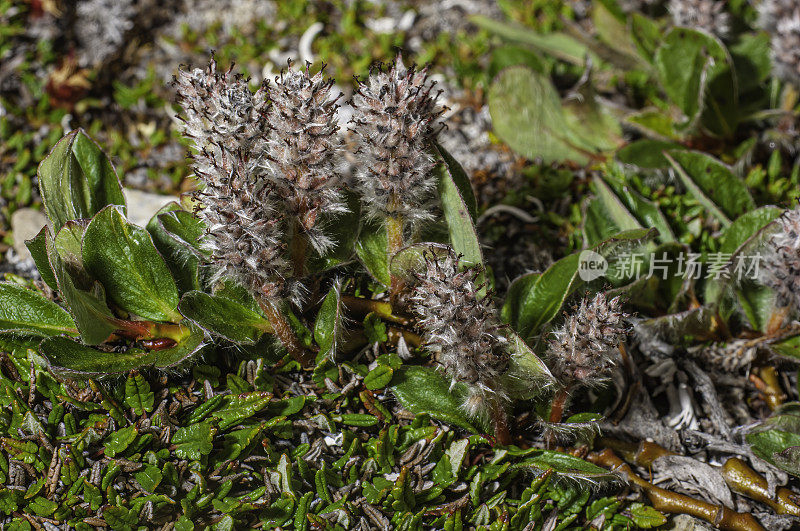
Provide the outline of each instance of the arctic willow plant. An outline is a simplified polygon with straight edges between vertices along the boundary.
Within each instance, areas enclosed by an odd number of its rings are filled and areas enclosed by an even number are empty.
[[[99,377],[145,367],[178,367],[206,348],[260,349],[279,360],[285,351],[273,348],[268,337],[278,337],[290,359],[314,371],[315,381],[322,382],[372,341],[399,353],[418,346],[432,355],[431,363],[381,364],[363,380],[369,390],[388,387],[409,411],[427,414],[476,432],[492,433],[502,445],[513,440],[508,415],[522,402],[543,423],[551,409],[567,407],[556,392],[580,387],[582,355],[592,357],[600,373],[611,361],[611,349],[568,356],[552,364],[557,380],[531,345],[540,350],[563,303],[582,285],[577,279],[578,254],[568,256],[540,275],[519,278],[499,312],[489,288],[492,273],[485,268],[475,226],[477,205],[465,171],[435,140],[441,110],[425,71],[404,67],[400,57],[388,68],[374,70],[355,96],[356,117],[351,125],[356,140],[355,195],[348,192],[340,170],[344,147],[337,126],[337,95],[321,70],[289,69],[252,91],[246,79],[218,69],[213,59],[206,69],[180,70],[175,82],[182,109],[183,130],[193,145],[193,167],[200,190],[162,208],[143,229],[127,221],[120,182],[106,155],[80,130],[68,134],[39,166],[39,178],[46,211],[55,234],[46,229],[28,244],[43,279],[58,297],[25,281],[0,283],[0,333],[40,337],[39,350],[52,371],[74,378]],[[593,247],[608,256],[619,243],[628,244],[651,238],[652,231],[634,229]],[[444,242],[418,242],[421,224],[429,224]],[[609,315],[594,311],[600,321],[618,310],[612,301]],[[441,209],[443,220],[437,220],[433,209]],[[587,332],[606,333],[602,325]]]

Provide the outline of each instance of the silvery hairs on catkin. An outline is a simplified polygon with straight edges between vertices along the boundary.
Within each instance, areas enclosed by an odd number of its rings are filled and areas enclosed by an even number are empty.
[[[762,283],[770,288],[775,292],[776,304],[779,308],[788,308],[793,315],[797,315],[800,304],[800,206],[786,211],[776,221],[777,230],[766,243],[759,273]]]
[[[800,86],[800,4],[795,0],[763,0],[759,6],[759,25],[770,33],[771,49],[774,69],[777,76],[796,85]]]
[[[627,314],[622,311],[620,297],[609,299],[602,293],[598,293],[591,299],[583,298],[578,308],[569,315],[564,323],[552,333],[552,337],[549,341],[548,356],[552,373],[565,389],[596,386],[607,379],[619,356],[618,346],[628,335]]]
[[[341,95],[332,95],[333,80],[323,77],[324,66],[312,77],[307,63],[304,70],[283,72],[275,80],[275,86],[268,89],[272,104],[265,115],[271,133],[269,137],[269,154],[266,176],[284,202],[286,214],[295,219],[313,247],[320,252],[330,247],[332,243],[320,225],[320,215],[347,212],[346,206],[339,188],[342,147],[342,140],[338,132],[337,101]]]
[[[232,75],[230,70],[223,73],[217,72],[216,63],[212,57],[207,69],[180,70],[175,80],[179,101],[184,111],[182,132],[194,143],[193,167],[197,176],[206,185],[197,194],[200,204],[197,214],[207,227],[208,235],[204,243],[211,252],[218,277],[231,277],[237,279],[255,293],[268,298],[276,298],[284,295],[285,286],[283,280],[290,270],[284,259],[283,229],[272,186],[263,176],[263,169],[269,158],[266,122],[260,118],[269,103],[264,86],[253,94],[244,78]]]
[[[481,294],[478,280],[483,270],[476,266],[461,268],[459,258],[451,248],[442,249],[432,248],[423,253],[424,268],[415,277],[409,298],[410,310],[420,318],[418,322],[425,344],[437,354],[437,359],[446,373],[451,377],[453,383],[466,383],[471,395],[463,406],[472,414],[484,414],[488,399],[496,399],[502,402],[507,398],[499,384],[500,377],[506,372],[509,360],[509,346],[489,293]]]
[[[431,219],[431,203],[436,181],[432,173],[434,161],[429,152],[429,141],[437,135],[442,126],[436,121],[444,109],[437,102],[438,92],[434,92],[434,82],[428,80],[426,67],[418,71],[413,65],[406,69],[399,54],[389,67],[375,66],[366,82],[358,81],[359,87],[353,98],[354,115],[351,128],[358,145],[357,156],[360,163],[355,172],[356,184],[368,212],[376,218],[399,217],[411,225]]]

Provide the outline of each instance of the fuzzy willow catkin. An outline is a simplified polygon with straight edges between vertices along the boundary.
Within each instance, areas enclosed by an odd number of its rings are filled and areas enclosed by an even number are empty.
[[[730,15],[725,11],[726,1],[722,0],[670,0],[668,6],[669,11],[676,26],[683,26],[705,30],[720,37],[726,36],[730,29]]]
[[[591,387],[603,382],[608,376],[618,357],[618,346],[626,338],[628,331],[626,320],[628,316],[621,310],[621,301],[619,297],[608,299],[603,293],[599,293],[591,299],[583,299],[576,311],[569,315],[564,323],[553,332],[548,351],[552,372],[563,388],[570,389],[583,386]]]
[[[759,25],[769,32],[770,36],[773,67],[777,76],[796,85],[800,85],[800,5],[794,0],[763,0],[759,6]]]
[[[254,94],[247,85],[247,80],[228,71],[220,73],[213,58],[206,69],[180,70],[175,80],[179,101],[184,110],[183,132],[194,145],[193,169],[205,186],[197,194],[200,204],[196,214],[207,225],[208,236],[203,242],[209,251],[218,276],[234,278],[254,292],[266,298],[277,298],[284,294],[284,278],[290,273],[284,257],[283,227],[273,187],[263,176],[263,169],[269,161],[268,128],[261,117],[268,105],[267,92],[263,86]]]
[[[357,156],[359,161],[355,174],[356,183],[368,213],[380,219],[398,218],[411,225],[432,218],[430,203],[437,182],[432,174],[434,162],[426,144],[440,131],[437,119],[444,110],[437,102],[438,93],[434,91],[434,83],[428,80],[426,67],[418,71],[414,66],[407,68],[403,65],[402,59],[399,55],[388,68],[375,67],[366,82],[359,81],[358,90],[353,99],[354,114],[352,131],[358,144]]]
[[[777,221],[778,231],[770,238],[765,247],[759,274],[762,282],[774,291],[776,299],[776,305],[780,308],[787,308],[791,313],[796,315],[800,305],[800,207],[785,212]]]
[[[338,134],[337,101],[340,96],[332,95],[333,80],[326,79],[323,74],[324,67],[314,75],[310,75],[308,63],[304,70],[283,72],[269,88],[269,97],[272,104],[265,114],[267,123],[271,133],[269,137],[269,161],[266,174],[278,197],[282,198],[285,214],[295,219],[296,225],[316,250],[322,252],[333,244],[325,234],[320,222],[320,214],[335,214],[347,211],[340,188],[339,170],[342,141]]]
[[[418,324],[426,344],[437,353],[437,359],[454,383],[466,383],[470,394],[464,406],[471,414],[486,414],[487,407],[507,399],[499,381],[508,366],[509,358],[508,341],[503,333],[504,326],[499,320],[490,295],[482,293],[477,280],[483,271],[476,266],[461,269],[459,257],[449,247],[444,253],[431,249],[424,252],[424,270],[416,274],[409,299],[411,309],[419,318]]]

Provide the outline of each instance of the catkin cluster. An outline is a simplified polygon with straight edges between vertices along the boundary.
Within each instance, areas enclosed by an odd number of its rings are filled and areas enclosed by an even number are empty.
[[[800,206],[784,213],[777,221],[778,231],[768,240],[762,259],[762,263],[759,274],[763,283],[775,292],[777,307],[787,308],[795,315],[800,307]]]
[[[668,6],[669,11],[676,26],[683,26],[705,30],[720,37],[725,37],[730,29],[730,15],[725,10],[726,1],[722,0],[670,0]]]
[[[467,384],[471,394],[465,406],[472,414],[480,413],[488,399],[505,398],[498,384],[500,377],[507,369],[509,360],[508,341],[503,333],[503,326],[499,320],[489,294],[482,293],[478,279],[482,272],[477,266],[461,268],[459,258],[451,248],[442,253],[433,248],[424,252],[424,269],[417,274],[410,294],[410,308],[419,318],[418,324],[422,332],[425,343],[437,353],[438,361],[453,381]]]
[[[181,70],[176,78],[178,97],[184,111],[182,132],[192,140],[195,150],[193,165],[196,174],[206,186],[197,194],[200,204],[198,215],[206,224],[209,237],[206,241],[219,277],[235,277],[256,294],[269,300],[285,297],[299,297],[299,285],[294,278],[302,274],[302,266],[292,268],[287,259],[287,246],[305,238],[316,250],[324,250],[330,244],[318,222],[321,212],[335,214],[345,210],[337,186],[341,141],[337,133],[337,98],[330,95],[332,82],[324,78],[321,71],[312,76],[309,69],[285,72],[276,79],[274,88],[266,82],[255,92],[250,90],[247,80],[228,71],[220,73],[213,58],[207,69]]]
[[[563,387],[572,388],[579,386],[591,387],[603,382],[608,376],[618,357],[617,348],[628,334],[627,315],[621,310],[621,301],[619,297],[608,299],[603,293],[599,293],[591,299],[583,299],[576,311],[569,315],[563,325],[554,331],[550,340],[548,352],[551,364],[551,371]]]
[[[794,0],[763,0],[759,7],[759,24],[770,33],[773,64],[776,76],[800,86],[800,5]]]
[[[358,188],[368,212],[378,218],[399,218],[411,225],[432,218],[430,203],[437,182],[432,172],[434,161],[426,144],[441,130],[437,120],[444,109],[437,104],[438,92],[434,92],[434,83],[428,80],[427,69],[405,68],[399,55],[389,67],[375,69],[366,82],[359,81],[358,90],[353,99],[354,113],[352,130],[358,142],[357,154],[359,162],[355,175]]]

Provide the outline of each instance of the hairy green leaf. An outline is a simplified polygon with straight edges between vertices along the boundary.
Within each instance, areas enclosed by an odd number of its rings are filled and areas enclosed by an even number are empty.
[[[38,175],[41,193],[47,215],[54,229],[59,230],[68,220],[85,219],[91,218],[107,205],[117,205],[125,210],[125,201],[120,183],[115,171],[108,158],[82,129],[76,129],[68,134],[59,141],[39,166]]]
[[[128,223],[116,207],[108,206],[92,219],[84,235],[83,256],[87,271],[104,285],[109,299],[126,311],[146,319],[177,322],[182,319],[177,310],[179,299],[177,287],[163,258],[157,251],[149,234],[143,229]]]

